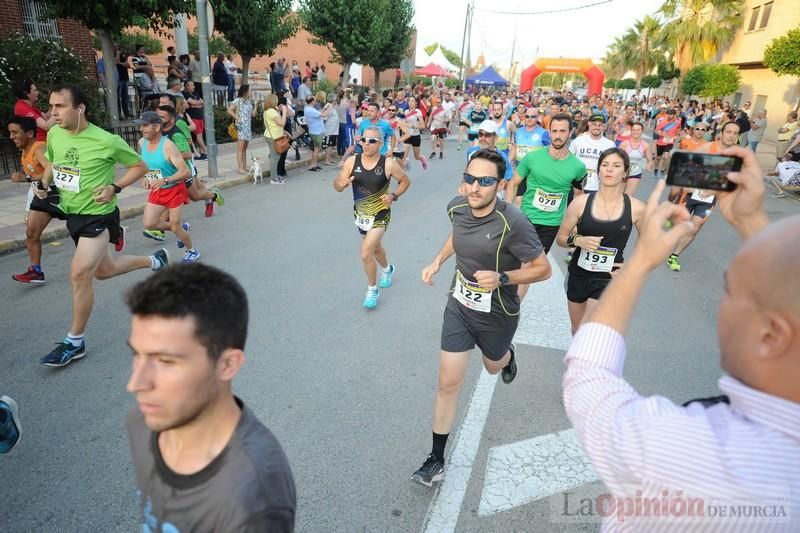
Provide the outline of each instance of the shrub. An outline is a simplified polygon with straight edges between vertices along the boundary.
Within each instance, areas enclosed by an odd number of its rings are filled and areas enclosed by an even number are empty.
[[[135,47],[138,43],[144,45],[146,55],[153,55],[162,53],[163,49],[162,44],[160,40],[140,30],[125,30],[119,35],[112,36],[114,43],[117,44],[121,52],[128,55],[132,55],[135,51]],[[94,32],[92,35],[92,45],[97,51],[102,51],[102,46],[99,38]]]
[[[214,114],[214,124],[215,136],[217,144],[222,144],[236,142],[228,135],[228,126],[234,121],[227,113],[225,107],[218,106],[214,106],[213,110]],[[264,134],[263,107],[259,102],[256,107],[256,115],[251,120],[251,131],[254,139]]]
[[[4,126],[13,114],[13,107],[16,100],[12,92],[12,85],[18,80],[29,78],[33,80],[40,94],[38,107],[43,110],[49,109],[49,95],[51,88],[61,83],[72,83],[80,86],[86,94],[89,101],[86,117],[96,124],[102,126],[108,121],[96,81],[87,77],[85,62],[69,48],[64,46],[60,40],[37,39],[21,33],[12,33],[0,38],[0,48],[3,52],[0,56],[0,121]]]

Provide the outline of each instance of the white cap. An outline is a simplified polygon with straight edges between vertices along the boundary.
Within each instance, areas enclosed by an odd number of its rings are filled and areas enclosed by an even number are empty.
[[[487,133],[496,134],[497,132],[497,126],[495,122],[491,120],[484,120],[480,125],[478,129],[479,131],[483,131]]]

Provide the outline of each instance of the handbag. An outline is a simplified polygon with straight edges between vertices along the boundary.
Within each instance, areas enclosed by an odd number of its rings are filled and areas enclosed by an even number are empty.
[[[274,147],[277,154],[282,154],[288,151],[291,145],[290,137],[285,134],[280,137],[274,140]]]
[[[230,122],[227,128],[227,132],[230,138],[235,141],[238,140],[238,132],[237,130],[234,122]]]

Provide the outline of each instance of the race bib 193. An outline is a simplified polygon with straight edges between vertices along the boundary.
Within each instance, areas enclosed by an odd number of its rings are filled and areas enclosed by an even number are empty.
[[[358,228],[363,231],[369,231],[373,226],[376,217],[367,215],[355,214],[355,223]]]
[[[563,193],[549,193],[537,188],[532,201],[533,207],[545,212],[557,212],[563,199]]]
[[[617,248],[611,248],[599,247],[594,251],[585,250],[581,249],[580,255],[577,263],[579,267],[590,272],[602,272],[611,273],[617,252]]]
[[[80,169],[70,167],[54,165],[52,169],[54,183],[58,189],[76,193],[80,193]]]
[[[491,307],[492,291],[487,289],[481,288],[478,284],[465,279],[460,271],[456,270],[456,274],[455,285],[453,293],[454,298],[465,307],[477,311],[487,313],[491,313]]]

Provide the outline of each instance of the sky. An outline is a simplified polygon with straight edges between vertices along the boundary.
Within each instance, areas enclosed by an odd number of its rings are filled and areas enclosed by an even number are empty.
[[[557,2],[538,0],[475,0],[476,9],[472,27],[471,60],[475,62],[480,52],[484,54],[487,64],[495,63],[506,70],[510,66],[512,46],[516,32],[514,59],[526,66],[532,63],[536,57],[563,57],[600,59],[604,55],[606,47],[637,20],[649,14],[656,14],[664,0],[612,0],[608,3],[570,12],[534,15],[504,15],[486,11],[536,12],[575,7],[594,3],[603,0],[561,0]],[[415,0],[415,14],[414,23],[417,30],[417,57],[421,56],[423,47],[437,42],[457,53],[461,51],[467,0]]]

